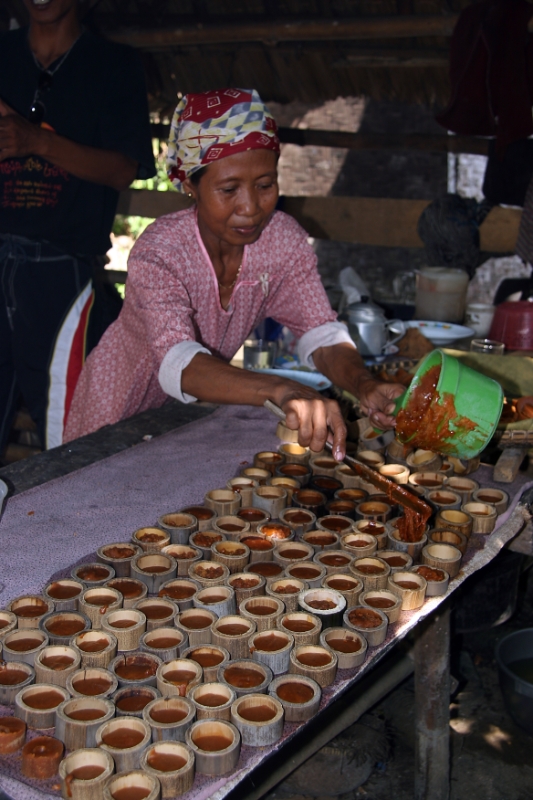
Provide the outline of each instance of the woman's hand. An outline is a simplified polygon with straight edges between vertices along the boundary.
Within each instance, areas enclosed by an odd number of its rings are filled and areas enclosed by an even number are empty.
[[[332,456],[338,461],[342,461],[346,453],[346,438],[347,430],[338,404],[333,400],[325,398],[311,390],[307,393],[304,386],[301,393],[298,389],[290,392],[281,399],[280,406],[286,414],[286,425],[291,429],[299,431],[298,442],[303,446],[308,447],[314,451],[322,451],[327,440],[332,444]]]
[[[395,408],[394,400],[405,392],[405,387],[398,384],[378,382],[369,375],[360,377],[357,395],[360,401],[362,412],[369,417],[373,425],[378,428],[387,429],[394,427],[396,423],[396,419],[393,415]]]

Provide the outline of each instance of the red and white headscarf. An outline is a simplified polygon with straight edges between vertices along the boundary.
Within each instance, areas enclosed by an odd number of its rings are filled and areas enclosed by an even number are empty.
[[[184,96],[176,108],[172,121],[168,146],[167,169],[170,179],[179,191],[184,192],[182,182],[195,172],[214,161],[244,151],[254,149],[267,149],[279,153],[279,142],[276,122],[255,90],[237,89],[225,89],[200,93],[191,93]]]

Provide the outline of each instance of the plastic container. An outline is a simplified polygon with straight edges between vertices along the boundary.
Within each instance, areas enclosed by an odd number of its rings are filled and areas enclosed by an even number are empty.
[[[531,673],[527,677],[533,677],[533,671],[531,667],[533,663],[533,627],[516,631],[503,638],[496,647],[495,655],[498,666],[501,690],[507,710],[515,722],[529,733],[533,735],[533,682],[520,676],[512,667],[521,664],[525,671],[529,668]],[[526,675],[521,669],[519,674]]]
[[[469,281],[468,275],[464,270],[440,267],[424,267],[416,275],[416,304],[414,318],[456,323],[462,323],[465,314],[466,294]]]
[[[529,301],[502,302],[496,308],[489,334],[489,338],[504,343],[508,350],[533,350],[533,303]]]

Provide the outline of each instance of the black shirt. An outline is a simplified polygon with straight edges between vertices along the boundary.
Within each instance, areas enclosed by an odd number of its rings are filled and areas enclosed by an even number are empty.
[[[137,177],[145,179],[155,174],[150,135],[147,100],[143,70],[139,56],[132,48],[107,41],[84,31],[64,61],[53,75],[50,88],[40,95],[46,109],[43,123],[60,135],[80,144],[119,152],[139,162]],[[77,178],[64,170],[37,156],[31,156],[0,161],[0,233],[9,233],[51,243],[71,254],[104,254],[110,247],[109,235],[116,210],[118,192],[111,188]],[[29,48],[27,28],[0,34],[0,98],[21,115],[28,116],[38,84],[40,71]],[[53,71],[62,57],[48,68]]]

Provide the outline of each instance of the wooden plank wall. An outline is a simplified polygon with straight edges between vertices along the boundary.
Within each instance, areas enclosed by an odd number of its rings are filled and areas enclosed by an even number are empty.
[[[423,247],[416,228],[420,214],[430,201],[425,200],[346,197],[283,197],[283,210],[292,215],[315,238],[377,246],[394,247]],[[188,198],[174,191],[163,192],[143,190],[127,190],[120,195],[118,213],[155,218],[187,207],[191,204]],[[480,228],[481,250],[493,252],[513,252],[522,213],[518,209],[494,207]]]

